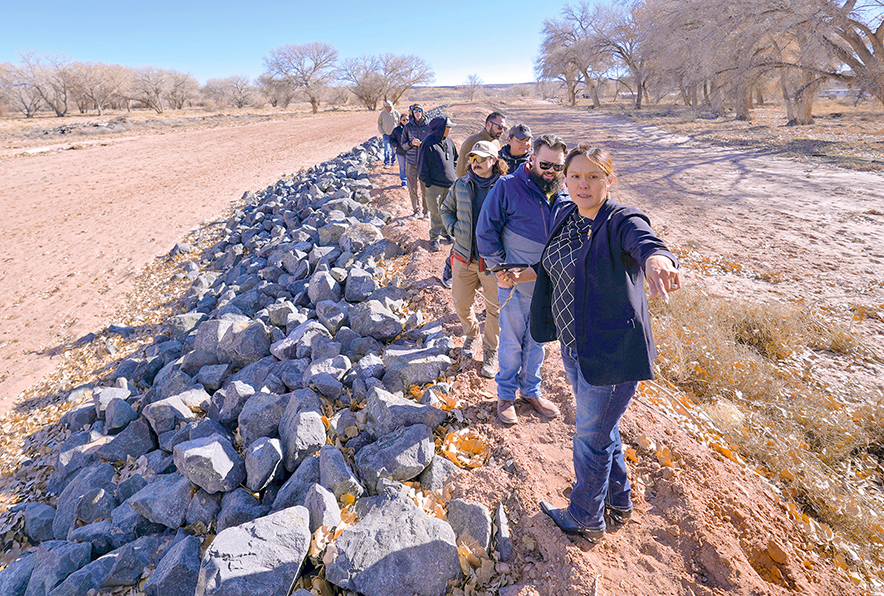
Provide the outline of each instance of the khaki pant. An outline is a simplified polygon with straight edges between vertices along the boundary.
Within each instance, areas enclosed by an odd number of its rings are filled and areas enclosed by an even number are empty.
[[[485,301],[486,309],[486,315],[483,342],[483,353],[498,350],[499,322],[498,287],[496,277],[492,274],[484,272],[480,273],[478,263],[474,262],[468,265],[453,257],[452,273],[453,275],[452,292],[455,309],[467,337],[477,337],[479,333],[479,323],[472,309],[476,292],[480,287]]]
[[[413,211],[414,214],[428,213],[426,198],[427,189],[424,183],[418,179],[418,174],[417,165],[408,163],[406,167],[407,184]],[[418,188],[420,191],[420,197],[418,194]]]
[[[442,222],[440,214],[440,206],[449,192],[449,187],[429,186],[426,190],[425,200],[430,214],[430,229],[429,233],[430,241],[436,240],[447,235]]]

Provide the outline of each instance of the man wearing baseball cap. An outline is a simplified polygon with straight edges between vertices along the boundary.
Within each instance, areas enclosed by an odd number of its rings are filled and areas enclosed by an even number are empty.
[[[530,129],[527,125],[520,123],[509,129],[507,140],[507,144],[503,145],[498,156],[507,163],[509,172],[515,172],[519,165],[526,163],[532,154],[531,149],[532,134]]]
[[[384,102],[384,107],[381,111],[378,118],[378,132],[382,139],[384,155],[384,166],[390,166],[395,159],[395,155],[391,148],[390,135],[395,128],[399,123],[400,113],[394,109],[392,102],[388,100]]]

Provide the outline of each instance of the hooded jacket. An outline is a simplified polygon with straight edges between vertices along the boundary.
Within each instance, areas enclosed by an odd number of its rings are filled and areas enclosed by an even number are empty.
[[[454,142],[448,136],[444,136],[446,125],[448,118],[443,116],[434,118],[430,123],[429,132],[418,149],[417,169],[419,178],[427,187],[432,186],[449,188],[457,178],[455,172],[455,166],[458,155]]]
[[[526,163],[533,153],[530,149],[524,154],[520,156],[513,156],[510,151],[510,145],[507,143],[502,146],[499,152],[499,158],[504,160],[507,164],[509,173],[515,172],[518,167],[523,164]]]
[[[639,210],[616,203],[609,198],[594,219],[590,237],[578,254],[574,288],[574,304],[576,348],[581,371],[588,384],[602,386],[644,380],[653,378],[653,361],[656,355],[644,286],[644,265],[651,255],[664,255],[678,265],[677,259],[654,233],[646,215]],[[544,267],[537,265],[537,278],[530,309],[530,333],[537,342],[554,341],[557,335],[551,307],[552,282]],[[578,206],[568,201],[558,210],[549,237],[550,241]]]
[[[378,131],[379,135],[390,135],[395,127],[399,125],[400,113],[394,108],[388,113],[385,108],[382,108],[378,117]]]
[[[405,152],[407,163],[411,165],[416,165],[418,157],[418,147],[411,146],[411,139],[419,139],[422,143],[430,131],[428,119],[424,114],[420,121],[415,121],[413,113],[409,116],[409,120],[400,136],[400,146]]]

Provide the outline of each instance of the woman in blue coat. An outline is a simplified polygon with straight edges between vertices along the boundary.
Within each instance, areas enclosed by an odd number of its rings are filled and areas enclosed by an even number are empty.
[[[573,456],[576,478],[568,508],[556,508],[544,500],[539,506],[565,532],[596,541],[603,537],[607,524],[622,525],[632,514],[631,492],[617,424],[631,401],[639,381],[653,378],[653,360],[656,356],[643,280],[648,279],[652,297],[658,295],[668,300],[668,293],[681,285],[677,260],[653,231],[645,213],[613,202],[608,191],[615,178],[612,162],[606,150],[582,144],[568,154],[565,161],[565,182],[572,202],[563,203],[557,213],[540,263],[513,278],[515,282],[537,280],[531,306],[531,334],[538,343],[559,339],[564,367],[576,398],[576,423]]]

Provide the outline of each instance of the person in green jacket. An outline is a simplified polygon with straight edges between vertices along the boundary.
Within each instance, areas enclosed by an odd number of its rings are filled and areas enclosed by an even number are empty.
[[[507,172],[505,162],[498,158],[497,146],[489,141],[478,141],[468,153],[469,168],[467,174],[457,179],[449,191],[440,208],[440,214],[443,225],[453,239],[452,268],[453,272],[452,292],[455,309],[464,329],[465,340],[462,350],[463,355],[471,360],[475,357],[479,334],[479,324],[472,307],[477,290],[481,287],[486,307],[485,329],[482,340],[483,354],[483,363],[479,374],[492,379],[496,372],[496,360],[499,335],[497,285],[496,277],[485,268],[484,261],[478,254],[475,241],[476,222],[486,195],[499,178]]]

